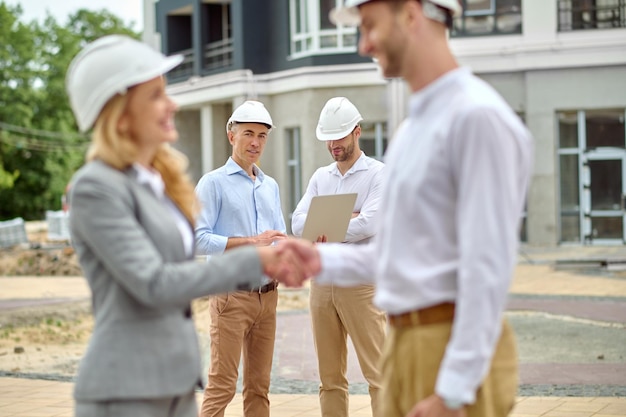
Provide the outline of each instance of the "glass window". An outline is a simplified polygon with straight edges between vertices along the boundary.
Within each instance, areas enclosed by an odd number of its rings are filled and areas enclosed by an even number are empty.
[[[578,212],[580,203],[579,198],[579,159],[577,154],[571,155],[560,155],[560,171],[561,185],[560,189],[561,209],[562,212]]]
[[[290,43],[291,57],[296,58],[319,54],[355,52],[357,43],[356,27],[335,26],[329,19],[329,14],[332,9],[343,4],[343,0],[289,0],[290,10]]]
[[[364,153],[369,156],[379,160],[382,160],[388,144],[386,122],[363,122],[361,125],[361,136],[359,140],[359,146]]]
[[[623,240],[623,216],[618,217],[593,217],[591,223],[591,234],[593,239],[616,239]]]
[[[620,210],[622,201],[622,159],[607,159],[605,160],[593,160],[588,162],[590,174],[591,210]]]
[[[561,213],[561,231],[560,242],[580,242],[580,219],[578,214],[569,214]]]
[[[559,132],[559,148],[578,148],[578,112],[563,112],[558,114]]]
[[[558,9],[558,31],[564,31],[598,29],[622,28],[626,27],[626,0],[559,0],[557,5]]]
[[[230,4],[203,4],[203,18],[206,22],[201,26],[205,32],[203,35],[204,48],[203,67],[207,70],[212,70],[230,67],[233,63],[233,44],[231,24],[231,15]]]
[[[580,203],[579,180],[579,158],[578,154],[573,154],[569,155],[560,155],[560,201],[561,223],[561,241],[566,242],[576,242],[580,241]]]
[[[624,122],[624,110],[605,110],[603,111],[588,111],[585,113],[586,131],[586,142],[587,148],[608,147],[625,148],[625,144],[626,134]]]
[[[288,198],[289,205],[288,209],[289,213],[289,222],[290,224],[292,214],[296,207],[302,196],[301,179],[301,154],[300,152],[301,136],[299,127],[285,129],[286,143],[287,156],[286,154],[288,175],[287,174],[289,195]],[[291,224],[288,225],[288,230],[291,230]]]
[[[522,32],[521,0],[462,0],[463,6],[463,12],[461,16],[454,19],[453,26],[451,32],[451,37],[459,37],[483,35],[518,34]]]

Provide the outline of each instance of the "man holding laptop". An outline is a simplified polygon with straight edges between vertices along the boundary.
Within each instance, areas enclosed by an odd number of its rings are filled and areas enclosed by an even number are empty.
[[[319,394],[322,417],[348,417],[347,335],[349,335],[355,348],[361,370],[369,385],[373,417],[381,417],[378,401],[381,380],[378,363],[384,338],[386,320],[384,314],[373,305],[374,286],[364,285],[349,288],[333,286],[319,285],[311,281],[310,308],[315,346],[318,358],[318,367],[321,381]],[[305,194],[294,211],[292,219],[292,231],[295,236],[302,236],[307,215],[313,198],[317,196],[357,193],[356,201],[344,240],[348,244],[362,244],[368,242],[374,234],[378,208],[380,202],[384,164],[365,155],[360,149],[358,141],[361,133],[359,122],[363,120],[356,107],[346,97],[334,97],[329,100],[322,110],[316,131],[317,139],[327,142],[327,147],[335,162],[316,171],[310,180]],[[328,234],[322,234],[314,239],[318,242],[327,242]]]

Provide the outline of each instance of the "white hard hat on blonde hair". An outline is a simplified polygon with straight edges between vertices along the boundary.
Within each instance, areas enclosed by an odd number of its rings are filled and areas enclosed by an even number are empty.
[[[338,140],[342,139],[351,133],[358,124],[363,119],[357,108],[345,97],[334,97],[327,101],[321,112],[316,130],[316,136],[318,140],[323,141]]]
[[[228,120],[226,126],[226,130],[228,133],[231,123],[257,123],[267,125],[269,129],[274,128],[271,116],[261,101],[248,100],[236,108]]]
[[[128,88],[150,80],[164,74],[182,62],[183,56],[177,55],[168,57],[150,47],[146,44],[124,35],[109,35],[100,38],[84,47],[73,59],[66,74],[66,90],[80,131],[86,131],[92,127],[100,112],[108,101],[117,94],[125,94]]]
[[[337,7],[331,10],[329,16],[332,23],[348,26],[358,26],[360,23],[360,15],[357,7],[374,0],[346,0],[343,7]],[[420,0],[424,7],[425,13],[429,17],[439,21],[443,20],[436,14],[436,8],[432,8],[433,5],[449,10],[453,17],[459,16],[461,14],[462,10],[459,0]]]

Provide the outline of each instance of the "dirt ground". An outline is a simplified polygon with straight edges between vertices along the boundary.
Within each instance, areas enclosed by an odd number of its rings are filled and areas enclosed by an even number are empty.
[[[85,301],[65,302],[0,310],[0,373],[21,374],[19,373],[42,374],[67,378],[75,375],[79,361],[83,354],[90,336],[93,326],[89,302]],[[48,242],[46,230],[39,227],[26,227],[30,243],[32,244],[0,249],[0,276],[18,278],[22,276],[67,276],[78,277],[82,274],[74,252],[70,245],[65,242]],[[299,290],[283,289],[279,291],[279,311],[303,309],[308,308],[308,290],[304,288]],[[193,301],[194,317],[197,329],[201,336],[208,335],[210,321],[208,311],[208,297]]]

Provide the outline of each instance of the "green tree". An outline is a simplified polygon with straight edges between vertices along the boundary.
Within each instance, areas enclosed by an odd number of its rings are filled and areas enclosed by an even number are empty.
[[[28,219],[42,219],[46,210],[56,210],[60,208],[62,195],[72,174],[83,162],[88,139],[78,133],[65,91],[65,74],[70,61],[85,44],[105,35],[114,33],[125,34],[138,38],[139,34],[129,27],[118,17],[105,10],[95,12],[82,9],[69,16],[66,26],[59,24],[53,16],[48,15],[43,23],[33,22],[25,23],[20,21],[22,11],[19,6],[8,6],[1,0],[0,5],[0,44],[9,46],[0,50],[0,220],[19,216]]]

